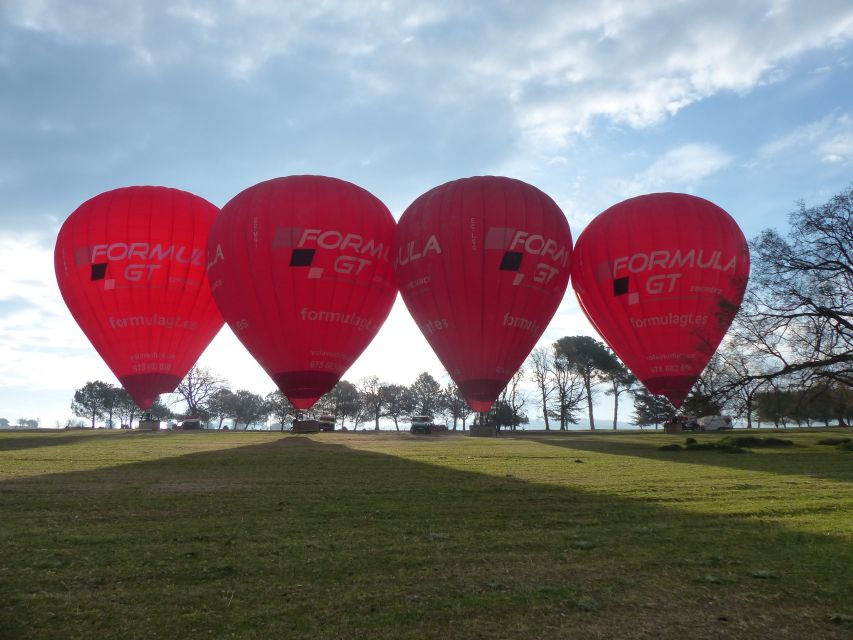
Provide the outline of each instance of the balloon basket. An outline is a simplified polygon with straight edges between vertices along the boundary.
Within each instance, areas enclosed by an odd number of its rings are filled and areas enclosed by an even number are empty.
[[[471,425],[468,433],[470,437],[497,437],[497,431],[495,427],[490,425]]]
[[[668,422],[663,425],[664,429],[664,433],[669,434],[675,435],[684,433],[683,432],[682,422]]]
[[[311,419],[307,419],[305,420],[294,420],[292,424],[292,433],[317,433],[321,430],[321,425],[319,421]]]
[[[138,430],[145,431],[160,431],[160,421],[154,420],[139,420]]]

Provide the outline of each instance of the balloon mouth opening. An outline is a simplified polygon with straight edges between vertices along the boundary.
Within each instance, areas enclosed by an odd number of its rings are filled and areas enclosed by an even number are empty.
[[[675,408],[679,408],[690,391],[698,376],[664,376],[647,379],[643,381],[645,386],[652,394],[664,396],[672,403]]]
[[[149,410],[160,394],[173,392],[180,385],[181,377],[169,374],[154,373],[150,374],[136,374],[119,377],[119,381],[139,408],[143,411]]]
[[[328,372],[308,371],[292,371],[288,372],[281,372],[271,375],[274,382],[295,408],[299,410],[308,410],[318,401],[320,397],[331,391],[340,378],[338,374]]]
[[[458,385],[461,393],[472,410],[481,413],[489,412],[501,391],[506,385],[506,380],[484,379],[476,379],[459,382]]]

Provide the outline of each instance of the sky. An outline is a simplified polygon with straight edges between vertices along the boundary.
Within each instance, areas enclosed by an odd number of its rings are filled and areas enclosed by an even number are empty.
[[[74,390],[93,379],[117,383],[66,310],[53,273],[53,248],[60,225],[85,199],[122,185],[155,184],[185,189],[221,206],[244,188],[279,175],[324,174],[355,182],[381,199],[397,219],[414,199],[437,184],[472,175],[504,175],[527,181],[550,195],[563,210],[575,238],[595,215],[625,198],[660,190],[702,195],[730,212],[749,239],[768,226],[781,229],[799,201],[816,206],[853,182],[853,4],[849,0],[633,1],[341,1],[224,0],[220,1],[0,0],[0,418],[38,418],[43,427],[66,423]],[[399,299],[385,326],[344,378],[377,374],[382,380],[410,384],[422,370],[444,380],[442,368]],[[275,387],[226,326],[199,360],[240,387],[265,394]],[[595,335],[570,290],[539,343],[546,346],[563,335]],[[608,418],[609,400],[600,404],[601,420]]]

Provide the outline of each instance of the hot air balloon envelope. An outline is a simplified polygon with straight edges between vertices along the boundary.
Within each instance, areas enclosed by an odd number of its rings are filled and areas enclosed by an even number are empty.
[[[401,294],[416,323],[472,408],[481,412],[488,411],[513,374],[517,371],[542,334],[564,295],[570,272],[572,248],[571,233],[564,215],[550,197],[529,184],[511,178],[482,176],[448,182],[422,195],[405,211],[398,224],[395,240],[396,275]]]
[[[573,262],[572,283],[582,308],[600,334],[625,364],[652,393],[666,396],[676,407],[680,405],[716,350],[741,303],[749,274],[749,256],[747,243],[736,222],[721,208],[702,198],[679,193],[659,193],[632,198],[609,208],[594,219],[577,240]]]
[[[101,194],[82,204],[62,225],[55,248],[55,269],[60,291],[71,313],[95,348],[140,408],[148,409],[159,394],[173,391],[224,323],[211,296],[206,276],[206,238],[219,209],[205,200],[187,192],[163,187],[139,186],[118,189]]]
[[[343,180],[319,176],[293,176],[266,181],[244,190],[227,203],[212,230],[208,247],[209,275],[216,302],[232,330],[296,408],[307,409],[332,388],[375,336],[391,309],[396,293],[390,254],[395,222],[387,208],[366,190]]]

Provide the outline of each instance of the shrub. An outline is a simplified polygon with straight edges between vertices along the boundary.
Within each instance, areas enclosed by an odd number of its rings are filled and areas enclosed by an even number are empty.
[[[726,442],[727,438],[716,442],[709,442],[688,444],[687,449],[692,451],[695,450],[710,450],[728,453],[745,453],[749,452],[745,449],[732,443]]]
[[[676,443],[665,445],[658,447],[658,450],[663,451],[678,451],[682,450],[682,446]]]
[[[750,448],[777,448],[794,446],[793,441],[772,437],[763,438],[754,436],[728,436],[719,442],[732,446]]]

